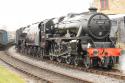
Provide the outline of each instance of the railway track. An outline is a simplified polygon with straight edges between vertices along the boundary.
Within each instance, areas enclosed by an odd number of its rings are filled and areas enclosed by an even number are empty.
[[[33,59],[33,58],[20,55],[15,55],[15,52],[12,52],[13,49],[11,48],[12,49],[8,52],[7,50],[7,55],[5,56],[0,56],[1,59],[7,62],[17,68],[20,69],[25,72],[35,76],[41,78],[45,80],[47,80],[48,83],[84,83],[82,82],[87,83],[93,82],[96,83],[100,83],[100,80],[103,83],[109,82],[118,83],[125,83],[125,82],[124,78],[118,75],[118,77],[111,74],[109,76],[109,73],[105,73],[101,71],[92,69],[85,69],[81,67],[77,67],[70,65],[65,64],[63,63],[59,63],[52,61],[44,61]],[[9,59],[7,59],[8,57],[9,55]],[[96,75],[93,74],[98,74]],[[18,56],[20,57],[17,57]],[[26,59],[27,58],[29,59]]]
[[[52,83],[49,81],[39,77],[39,76],[37,76],[24,70],[24,69],[20,69],[20,67],[8,62],[8,60],[0,57],[0,60],[6,64],[13,68],[16,69],[17,71],[22,72],[24,74],[35,79],[42,81],[42,83]],[[8,54],[4,52],[4,56],[8,56],[12,58],[11,56],[9,56]],[[35,82],[35,83],[39,83],[39,82]],[[11,61],[12,59],[10,59]],[[30,82],[27,82],[30,83]],[[17,63],[15,62],[15,63]],[[7,61],[6,60],[7,60]],[[14,61],[15,61],[15,60]],[[34,82],[33,82],[34,83]],[[41,82],[40,83],[41,83]]]
[[[25,83],[46,83],[48,82],[42,79],[32,75],[26,72],[16,68],[11,65],[0,59],[0,65],[4,66],[4,67],[10,71],[15,73],[16,74],[20,75],[18,76],[25,80]],[[4,53],[0,51],[1,54],[5,54]],[[11,82],[11,79],[10,80]]]
[[[77,78],[72,76],[68,75],[58,72],[52,70],[48,70],[45,68],[43,68],[39,66],[34,65],[31,63],[26,62],[28,61],[22,60],[12,56],[6,52],[6,55],[4,56],[0,56],[1,59],[8,64],[9,64],[17,69],[21,70],[22,71],[25,73],[26,73],[40,79],[44,80],[48,83],[91,83],[91,82],[84,79]]]
[[[75,69],[82,71],[96,74],[101,75],[107,76],[118,79],[123,80],[125,80],[125,76],[123,73],[122,75],[122,71],[121,73],[120,71],[115,69],[109,70],[101,68],[93,68],[87,69],[84,67],[77,66],[65,64],[66,63],[60,63],[53,61],[48,61],[48,63],[51,63],[63,66]]]

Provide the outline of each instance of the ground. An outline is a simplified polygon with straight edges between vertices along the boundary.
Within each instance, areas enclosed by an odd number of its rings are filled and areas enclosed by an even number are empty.
[[[2,66],[0,64],[0,83],[26,83],[21,77],[14,73],[15,72],[10,71]]]

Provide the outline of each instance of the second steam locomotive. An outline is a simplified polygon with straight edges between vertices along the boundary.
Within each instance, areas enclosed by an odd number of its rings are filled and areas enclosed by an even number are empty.
[[[116,38],[111,38],[110,36],[111,24],[110,19],[105,14],[101,13],[97,13],[97,9],[95,8],[89,8],[89,12],[85,13],[75,14],[69,14],[66,16],[65,16],[58,18],[47,19],[41,22],[35,23],[26,27],[21,28],[16,31],[16,40],[17,50],[22,51],[20,52],[25,53],[33,56],[42,57],[40,58],[49,57],[51,61],[52,60],[56,60],[59,62],[64,62],[68,64],[71,64],[78,65],[82,62],[85,66],[87,68],[95,66],[99,66],[103,67],[110,68],[116,63],[117,63],[117,58],[118,56],[119,58],[121,49],[119,48],[115,48],[115,43],[114,39]]]

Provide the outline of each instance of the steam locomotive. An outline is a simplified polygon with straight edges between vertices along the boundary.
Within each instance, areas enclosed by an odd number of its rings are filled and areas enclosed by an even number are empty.
[[[68,64],[73,64],[77,66],[78,65],[82,63],[86,68],[95,67],[102,66],[100,67],[112,68],[113,65],[119,61],[117,59],[120,55],[121,49],[119,48],[115,48],[115,38],[110,38],[111,25],[110,18],[109,20],[108,16],[102,13],[97,13],[97,9],[95,8],[89,8],[89,12],[82,13],[78,14],[75,14],[71,13],[66,16],[64,16],[57,18],[47,19],[40,22],[35,23],[26,27],[19,28],[16,32],[16,44],[17,50],[28,55],[30,55],[42,58],[47,57],[51,60],[55,60],[59,62],[64,62]]]

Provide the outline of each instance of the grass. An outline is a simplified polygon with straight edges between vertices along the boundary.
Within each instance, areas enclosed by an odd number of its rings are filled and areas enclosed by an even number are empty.
[[[0,66],[0,83],[26,83],[21,77],[14,73],[10,71],[2,66]]]

